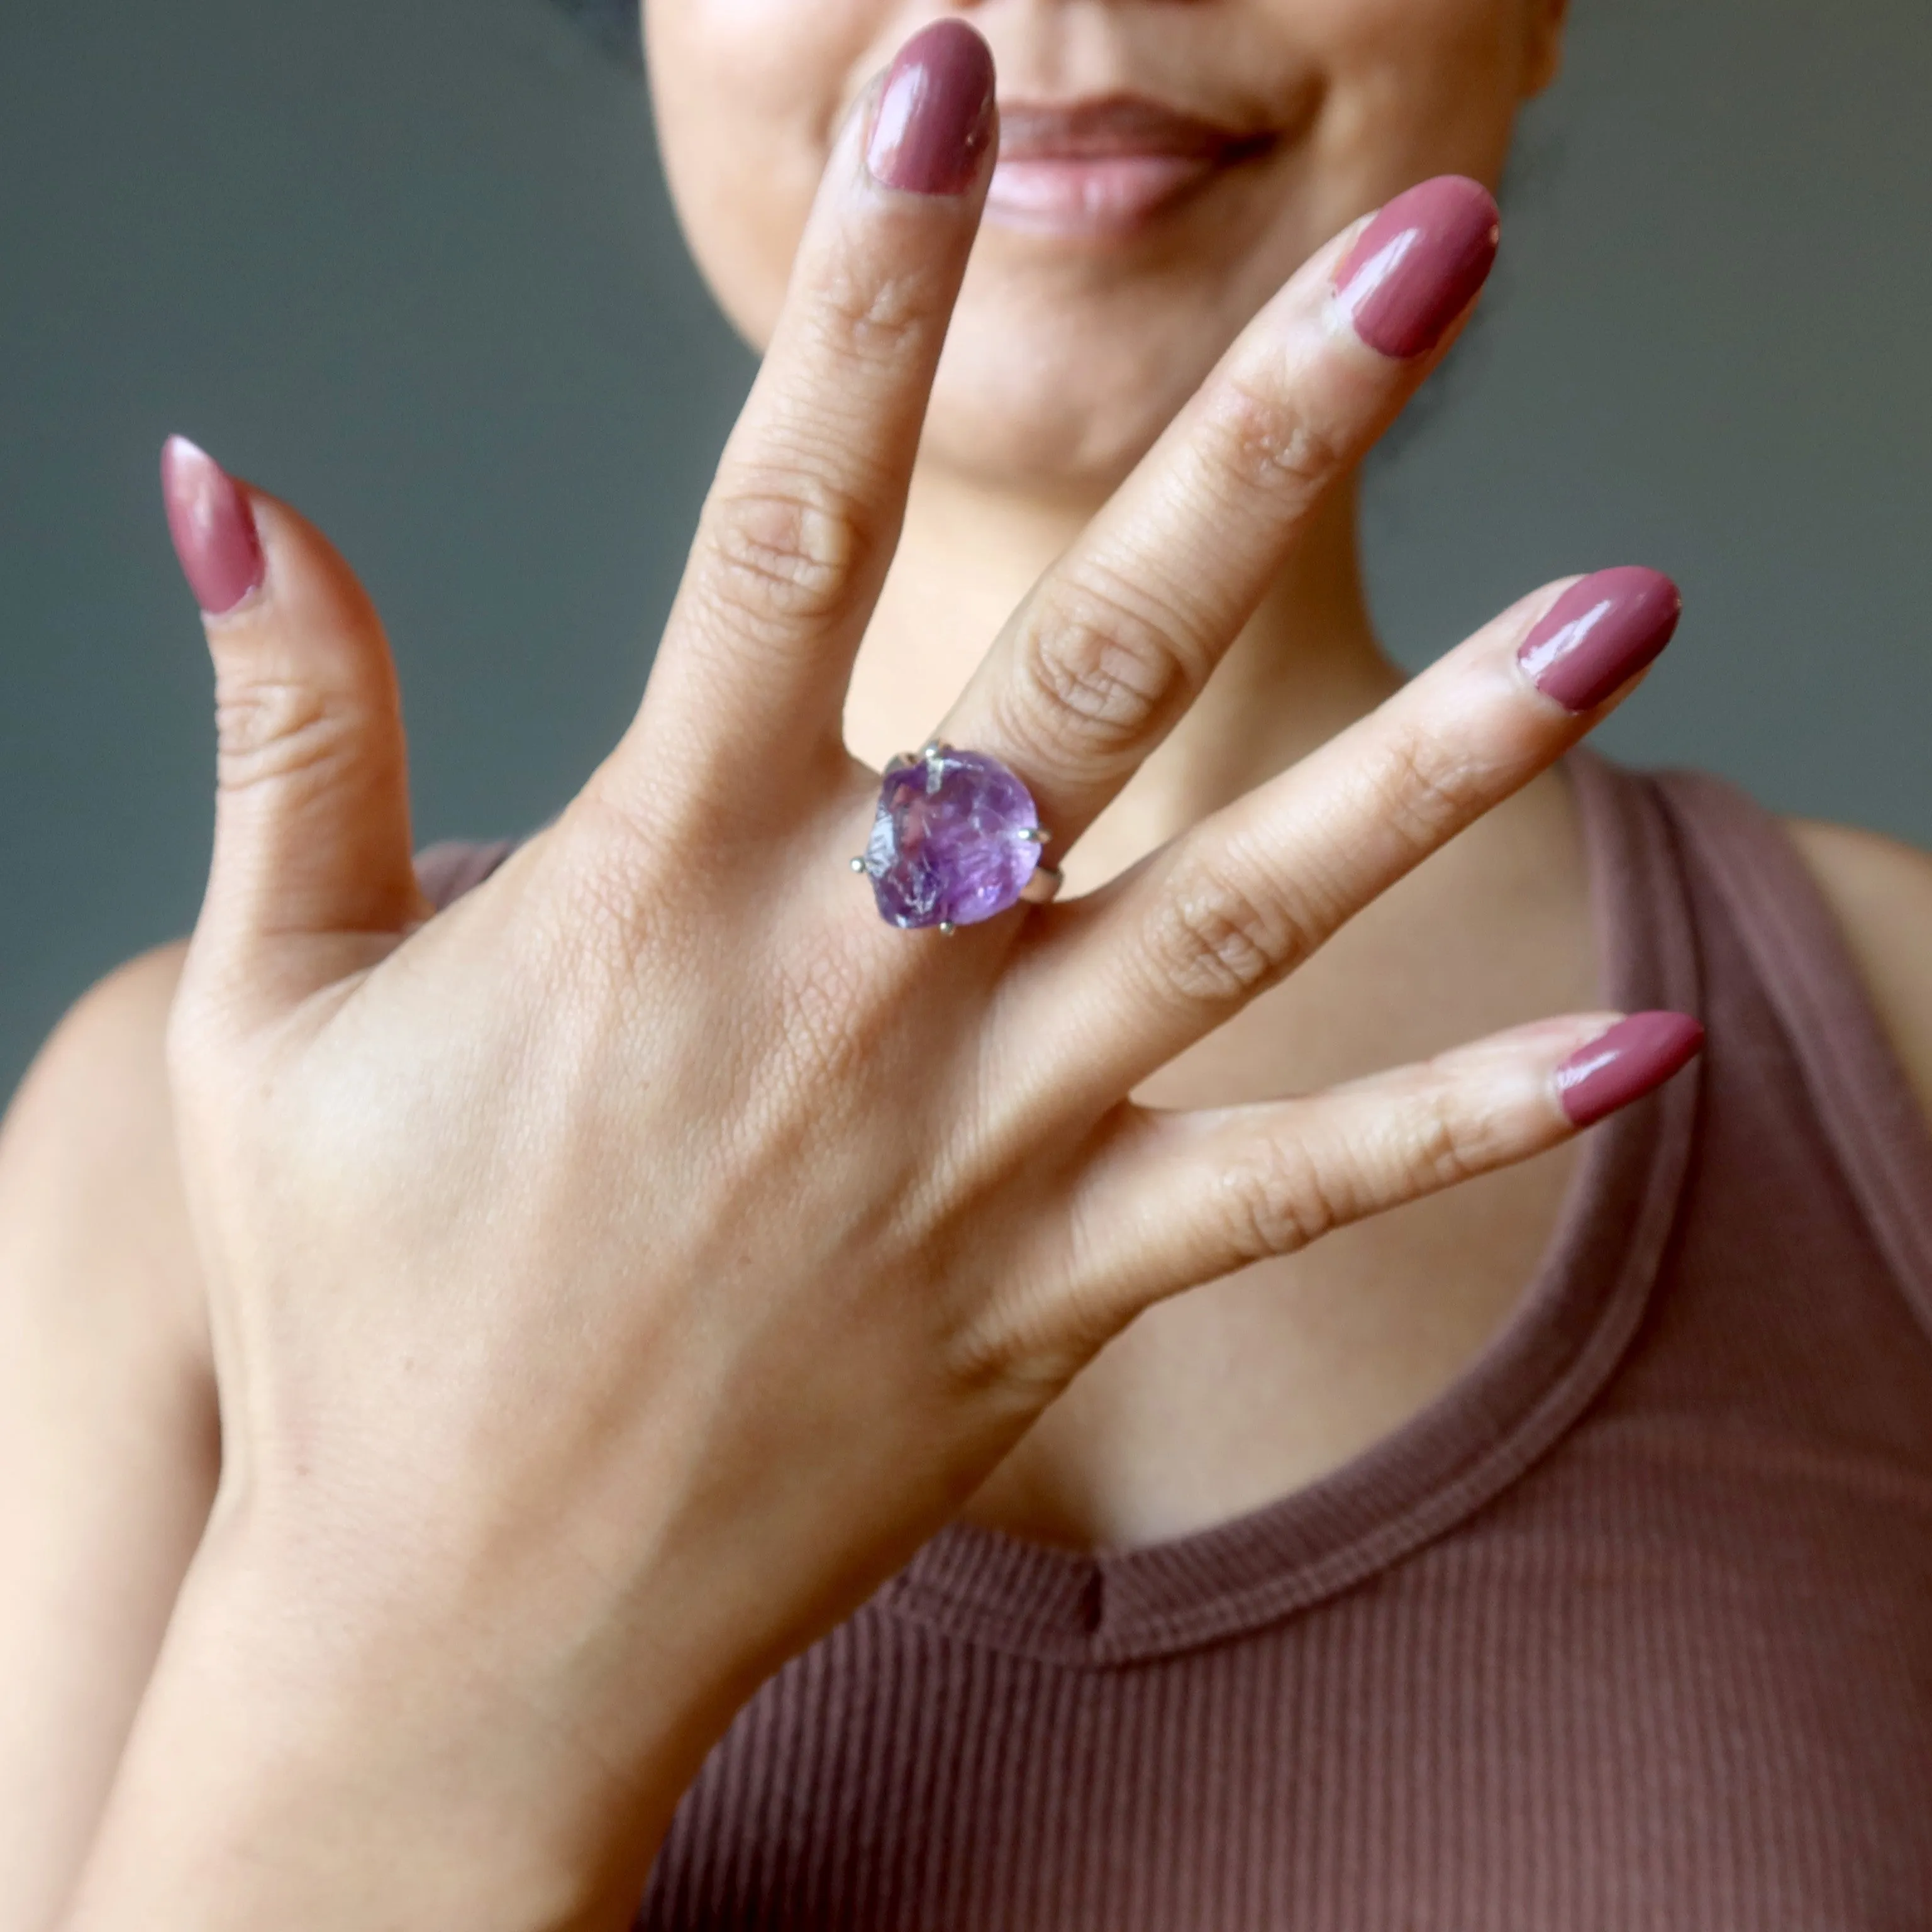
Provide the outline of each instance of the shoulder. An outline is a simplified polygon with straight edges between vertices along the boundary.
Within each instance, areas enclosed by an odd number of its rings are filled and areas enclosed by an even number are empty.
[[[58,1301],[74,1311],[122,1292],[164,1297],[166,1308],[199,1326],[205,1306],[178,1166],[172,1094],[166,1066],[167,1024],[188,951],[185,940],[156,948],[109,974],[76,1002],[46,1041],[0,1122],[0,1316],[16,1304],[28,1280],[55,1284]],[[518,842],[448,842],[421,852],[416,866],[425,893],[439,910],[488,876]]]
[[[146,953],[107,976],[75,1004],[43,1046],[0,1125],[0,1270],[13,1280],[58,1276],[78,1292],[86,1282],[104,1287],[109,1276],[135,1273],[163,1289],[185,1316],[200,1312],[192,1246],[178,1173],[164,1046],[168,1018],[186,947],[177,944]]]
[[[1932,853],[1862,828],[1800,818],[1781,820],[1839,925],[1873,1004],[1927,1115],[1932,1120]]]
[[[44,1045],[26,1075],[8,1120],[10,1139],[23,1122],[56,1131],[62,1139],[84,1126],[90,1144],[144,1135],[166,1100],[165,1039],[168,1018],[186,954],[184,941],[160,947],[130,961],[100,981],[70,1009]]]
[[[42,1047],[0,1124],[0,1217],[10,1228],[21,1219],[23,1202],[42,1202],[41,1214],[76,1211],[92,1199],[171,1201],[178,1193],[172,1099],[165,1054],[168,1022],[188,949],[184,940],[151,950],[108,974],[76,1002]],[[439,910],[490,876],[519,841],[444,841],[418,854],[416,869],[426,896]]]

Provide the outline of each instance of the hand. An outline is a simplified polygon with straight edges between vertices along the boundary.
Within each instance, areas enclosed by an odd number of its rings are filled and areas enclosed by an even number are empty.
[[[1575,742],[1663,645],[1676,606],[1662,580],[1626,572],[1532,595],[1319,752],[1088,898],[1010,911],[947,940],[884,924],[846,862],[864,846],[880,781],[841,741],[846,678],[893,545],[925,401],[988,172],[991,65],[956,22],[928,30],[895,67],[891,106],[929,83],[896,160],[876,89],[837,142],[774,344],[722,460],[642,708],[560,820],[451,910],[429,919],[412,874],[402,733],[384,640],[348,569],[296,513],[176,448],[171,501],[218,674],[220,778],[212,872],[170,1032],[182,1159],[208,1288],[225,1441],[221,1496],[183,1610],[85,1896],[104,1917],[120,1873],[206,1870],[128,1819],[171,1776],[178,1842],[184,1737],[227,1742],[196,1815],[277,1846],[276,1916],[292,1924],[406,1917],[397,1864],[503,1846],[527,1893],[620,1894],[701,1753],[761,1677],[857,1604],[959,1506],[1085,1360],[1150,1303],[1354,1219],[1547,1147],[1693,1050],[1694,1026],[1639,1022],[1559,1073],[1617,1015],[1568,1016],[1328,1093],[1198,1116],[1133,1106],[1136,1084],[1300,963],[1356,910]],[[1378,286],[1360,274],[1361,224],[1321,251],[1254,322],[1172,428],[1009,624],[938,736],[1003,759],[1028,780],[1059,848],[1078,836],[1186,706],[1315,509],[1421,380],[1486,266],[1487,198],[1450,183],[1409,202],[1463,248],[1415,247]]]

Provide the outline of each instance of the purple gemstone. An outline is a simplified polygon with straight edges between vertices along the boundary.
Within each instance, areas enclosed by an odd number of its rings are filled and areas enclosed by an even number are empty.
[[[1016,903],[1039,863],[1038,816],[1035,802],[1022,782],[994,758],[941,747],[886,774],[863,866],[873,883],[878,909],[886,921],[903,928],[968,924],[991,918]]]

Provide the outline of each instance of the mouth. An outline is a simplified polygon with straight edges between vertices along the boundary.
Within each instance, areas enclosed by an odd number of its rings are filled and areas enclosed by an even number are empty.
[[[1276,143],[1276,134],[1234,129],[1138,95],[1123,94],[1070,103],[1000,102],[1000,146],[986,208],[988,221],[1036,235],[1096,238],[1128,234],[1199,192],[1218,177],[1264,153]]]

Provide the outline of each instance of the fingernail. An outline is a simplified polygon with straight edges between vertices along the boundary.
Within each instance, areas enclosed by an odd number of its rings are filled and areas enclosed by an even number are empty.
[[[1675,632],[1682,610],[1682,595],[1670,578],[1641,566],[1603,570],[1583,578],[1563,594],[1519,647],[1518,658],[1540,690],[1574,712],[1584,712],[1602,702],[1662,652]]]
[[[1648,1010],[1630,1015],[1570,1055],[1558,1068],[1555,1076],[1561,1104],[1574,1126],[1584,1128],[1653,1090],[1687,1064],[1702,1047],[1705,1035],[1701,1024],[1688,1015],[1667,1010]]]
[[[958,194],[971,185],[993,132],[996,76],[991,51],[980,34],[960,21],[947,20],[918,32],[898,51],[882,90],[866,153],[868,166],[876,179],[892,188],[931,195]]]
[[[1390,200],[1364,230],[1336,276],[1336,295],[1362,340],[1384,355],[1402,360],[1419,356],[1433,347],[1482,286],[1492,266],[1499,241],[1500,217],[1492,196],[1480,184],[1464,177],[1445,175],[1424,182]]]
[[[177,556],[192,592],[205,614],[218,616],[231,610],[262,584],[266,568],[252,512],[242,492],[212,458],[184,437],[174,436],[164,444],[161,461],[161,481],[168,525]]]

